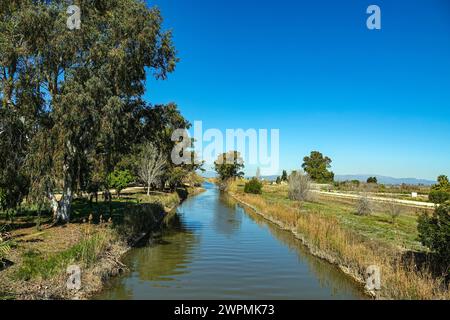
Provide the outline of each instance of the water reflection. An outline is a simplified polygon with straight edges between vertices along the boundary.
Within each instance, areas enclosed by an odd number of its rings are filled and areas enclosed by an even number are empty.
[[[160,238],[155,239],[149,246],[132,250],[123,261],[131,268],[131,272],[123,276],[112,280],[109,286],[96,298],[103,299],[346,299],[362,298],[362,293],[358,286],[335,267],[311,255],[291,233],[281,230],[250,210],[246,211],[235,202],[232,198],[222,194],[211,185],[207,185],[207,192],[189,199],[178,208],[177,212],[168,216]]]
[[[256,223],[262,227],[266,227],[273,236],[288,247],[292,253],[299,255],[298,256],[299,261],[304,261],[308,262],[311,271],[315,277],[319,280],[321,287],[330,288],[334,295],[339,293],[343,289],[346,291],[354,292],[355,295],[364,298],[361,294],[362,288],[358,288],[356,284],[351,281],[336,267],[323,260],[311,255],[306,247],[291,233],[283,230],[259,215],[249,208],[237,204],[233,198],[229,197],[228,202],[236,206],[236,210],[241,210],[246,212],[251,218]]]

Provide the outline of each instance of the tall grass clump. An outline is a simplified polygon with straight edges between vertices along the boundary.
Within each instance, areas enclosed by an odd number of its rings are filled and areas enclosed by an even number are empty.
[[[93,233],[87,225],[85,231],[85,235],[81,241],[68,249],[60,252],[46,255],[37,250],[29,250],[22,254],[23,263],[16,273],[16,277],[21,280],[42,279],[48,279],[64,272],[68,265],[74,263],[86,268],[93,266],[116,238],[116,236],[110,228],[104,228]]]

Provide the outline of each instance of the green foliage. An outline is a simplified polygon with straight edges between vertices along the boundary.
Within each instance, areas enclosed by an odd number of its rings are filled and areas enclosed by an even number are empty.
[[[279,177],[277,177],[276,182],[276,184],[281,184],[282,179]]]
[[[450,200],[450,193],[442,190],[431,190],[429,194],[429,201],[436,204],[441,204],[449,200]]]
[[[378,182],[376,177],[370,177],[367,179],[367,183],[377,184]]]
[[[242,170],[244,167],[243,161],[238,151],[229,151],[228,153],[224,153],[220,156],[218,158],[214,163],[215,167],[215,170],[219,176],[221,181],[226,181],[230,179],[235,179],[239,177],[243,177],[244,173]]]
[[[329,157],[323,156],[321,152],[316,151],[312,151],[309,156],[304,157],[302,167],[304,170],[313,181],[320,183],[326,183],[333,182],[334,178],[334,173],[328,170],[331,166],[332,161]]]
[[[450,183],[448,177],[445,175],[441,175],[437,178],[438,184],[433,186],[433,190],[445,190],[450,192]]]
[[[351,180],[351,183],[357,187],[361,186],[360,185],[360,181],[358,180]]]
[[[134,181],[134,177],[130,171],[128,170],[116,170],[114,171],[108,175],[108,184],[109,188],[111,188],[115,189],[118,195],[120,196],[120,192],[127,187],[130,183]]]
[[[441,258],[448,266],[450,263],[450,203],[440,205],[436,208],[432,216],[425,213],[419,217],[418,226],[419,238],[423,245],[427,246]]]
[[[287,181],[288,179],[287,171],[285,170],[282,171],[281,181]]]
[[[33,198],[42,201],[50,195],[61,192],[57,215],[58,220],[67,220],[73,193],[80,191],[94,191],[98,189],[98,179],[93,178],[95,172],[100,177],[106,178],[119,161],[144,134],[153,135],[154,131],[148,131],[146,114],[160,116],[151,105],[146,104],[142,98],[145,92],[145,82],[150,74],[159,79],[164,79],[174,70],[178,60],[170,31],[163,31],[160,11],[139,0],[103,1],[78,1],[82,14],[82,27],[78,30],[68,30],[67,25],[67,4],[65,1],[1,1],[0,38],[1,47],[0,62],[0,133],[0,164],[8,164],[7,170],[0,170],[0,187],[6,187],[10,191],[17,176],[26,175]],[[171,133],[166,130],[167,118],[176,118],[179,114],[173,113],[174,106],[168,108],[171,115],[158,121],[165,137]]]
[[[173,167],[166,175],[166,182],[172,191],[179,187],[183,186],[184,179],[186,178],[188,174],[187,170],[186,170],[181,167]]]
[[[5,230],[4,226],[0,226],[0,269],[1,271],[2,264],[2,260],[4,259],[11,249],[11,240],[5,240],[3,234],[4,230]]]
[[[262,183],[256,178],[252,178],[249,182],[245,183],[244,190],[245,193],[254,194],[262,194]]]

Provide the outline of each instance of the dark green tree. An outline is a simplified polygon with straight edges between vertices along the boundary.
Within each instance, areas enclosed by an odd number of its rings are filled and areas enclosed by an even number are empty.
[[[215,167],[215,171],[216,171],[221,181],[234,180],[237,178],[245,176],[242,170],[244,168],[244,164],[239,152],[235,151],[230,151],[222,154],[218,158],[214,163]]]
[[[367,183],[377,184],[378,182],[376,177],[370,177],[367,179]]]
[[[114,0],[80,1],[82,24],[80,30],[68,30],[67,25],[67,0],[41,1],[25,0],[21,1],[2,1],[0,10],[1,20],[0,31],[1,91],[2,109],[12,110],[19,115],[13,123],[20,119],[24,127],[26,163],[18,167],[25,166],[33,197],[40,198],[46,197],[51,203],[56,221],[64,223],[69,220],[72,200],[77,189],[86,188],[94,176],[106,178],[124,153],[128,152],[140,134],[142,110],[151,110],[141,99],[147,74],[151,72],[157,79],[165,79],[168,73],[174,70],[177,60],[170,32],[161,31],[162,19],[158,8],[149,9],[144,2],[136,0]],[[56,191],[61,191],[61,199],[55,196]],[[21,136],[17,133],[12,137],[16,140]]]
[[[437,254],[446,264],[446,268],[450,267],[450,204],[448,203],[436,207],[435,212],[431,216],[425,213],[419,217],[418,226],[419,238],[423,245],[427,246]]]
[[[450,192],[450,183],[448,177],[445,175],[440,175],[437,179],[437,181],[438,183],[432,186],[432,190],[437,190],[446,192]]]
[[[302,167],[303,169],[313,181],[320,183],[328,183],[334,181],[334,173],[328,170],[331,166],[332,161],[329,157],[323,156],[321,152],[316,151],[312,151],[309,156],[304,157]]]
[[[287,181],[288,179],[287,171],[285,170],[282,171],[281,181]]]
[[[262,184],[256,177],[253,177],[249,182],[245,183],[244,190],[245,193],[254,194],[261,194],[263,185]]]
[[[134,176],[132,174],[129,170],[115,170],[109,174],[107,180],[108,188],[116,189],[117,197],[120,198],[120,194],[122,190],[126,188],[129,184],[135,180]]]

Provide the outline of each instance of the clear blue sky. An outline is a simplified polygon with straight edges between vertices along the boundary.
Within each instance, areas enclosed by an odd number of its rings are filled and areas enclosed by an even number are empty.
[[[270,1],[260,0],[157,0],[148,2],[150,6],[157,5],[162,11],[165,27],[173,29],[175,43],[181,59],[176,71],[165,81],[148,80],[146,98],[153,103],[176,102],[188,121],[202,120],[205,128],[273,128],[280,129],[281,168],[290,170],[300,167],[303,157],[313,150],[319,150],[333,159],[332,170],[338,174],[362,174],[369,173],[401,177],[413,177],[433,179],[440,174],[450,174],[450,0],[371,1],[359,0],[309,1],[287,0]],[[379,5],[382,12],[382,31],[371,31],[366,28],[366,8],[371,4]]]

